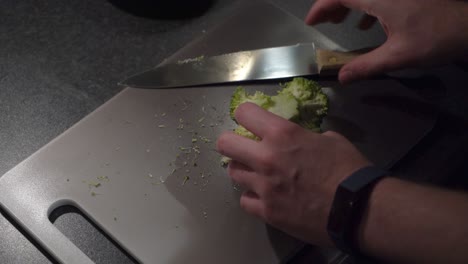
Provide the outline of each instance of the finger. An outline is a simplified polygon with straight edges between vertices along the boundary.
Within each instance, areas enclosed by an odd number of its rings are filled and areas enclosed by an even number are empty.
[[[340,0],[340,4],[348,8],[362,11],[370,15],[371,15],[375,16],[376,8],[378,7],[379,1],[373,0]]]
[[[250,214],[258,217],[263,219],[264,217],[264,213],[263,204],[259,197],[254,193],[249,191],[245,191],[241,196],[240,201],[240,205],[243,210]]]
[[[318,0],[312,7],[308,13],[305,20],[306,24],[310,25],[314,25],[325,22],[330,21],[335,22],[333,23],[338,23],[344,20],[348,13],[349,9],[342,5],[339,0]]]
[[[248,130],[258,137],[263,138],[268,134],[268,132],[274,130],[272,128],[283,127],[288,121],[252,103],[245,103],[240,105],[237,109],[235,113],[235,117],[239,124],[243,126]]]
[[[260,146],[258,142],[235,134],[232,132],[225,132],[218,138],[217,145],[217,149],[219,153],[225,156],[230,158],[234,161],[238,161],[244,164],[249,167],[254,168],[253,166],[258,158],[260,151]]]
[[[356,58],[347,64],[340,70],[339,77],[340,82],[344,84],[363,79],[368,78],[375,75],[384,73],[404,66],[408,56],[401,54],[395,55],[391,47],[392,45],[388,40],[386,43],[370,52]]]
[[[323,133],[320,135],[340,140],[347,139],[344,136],[336,132],[332,131],[327,131]]]
[[[251,191],[255,193],[260,193],[261,179],[257,175],[254,170],[243,164],[234,160],[229,163],[228,169],[228,173],[232,180],[238,184],[245,189]]]
[[[377,18],[373,16],[371,16],[367,14],[365,14],[361,19],[358,26],[361,30],[367,30],[371,28],[375,23],[377,20]]]

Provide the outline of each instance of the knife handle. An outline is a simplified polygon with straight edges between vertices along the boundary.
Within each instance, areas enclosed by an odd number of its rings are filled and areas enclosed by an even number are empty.
[[[336,75],[340,70],[343,66],[355,58],[372,50],[367,48],[368,49],[363,49],[354,51],[346,52],[342,52],[329,50],[319,49],[316,50],[316,56],[317,60],[318,72],[323,75]]]

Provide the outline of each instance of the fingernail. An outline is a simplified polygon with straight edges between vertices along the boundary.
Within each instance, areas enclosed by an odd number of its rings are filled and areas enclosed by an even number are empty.
[[[352,81],[353,77],[353,72],[349,70],[346,70],[340,74],[339,79],[342,84],[346,84]]]

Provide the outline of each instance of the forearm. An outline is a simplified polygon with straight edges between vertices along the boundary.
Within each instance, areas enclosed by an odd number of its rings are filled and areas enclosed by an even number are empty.
[[[386,178],[376,185],[370,197],[368,208],[366,209],[363,221],[360,227],[358,236],[361,249],[370,255],[378,257],[391,262],[408,263],[468,263],[468,256],[466,252],[468,245],[468,198],[466,194],[448,191],[407,182],[392,178]]]
[[[456,5],[455,12],[452,14],[455,21],[456,22],[452,23],[451,34],[453,35],[453,39],[451,41],[453,44],[452,48],[452,52],[454,52],[455,61],[459,61],[468,62],[468,32],[466,29],[468,26],[468,2],[459,1],[454,4]]]

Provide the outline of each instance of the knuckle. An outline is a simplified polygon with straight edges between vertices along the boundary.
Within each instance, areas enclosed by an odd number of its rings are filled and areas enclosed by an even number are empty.
[[[270,151],[265,153],[261,156],[260,156],[258,160],[259,168],[260,168],[262,173],[268,175],[272,174],[272,173],[274,170],[275,165],[278,160],[277,155],[273,152]]]
[[[297,126],[291,122],[287,121],[275,126],[273,126],[269,132],[269,136],[274,140],[281,140],[286,138],[289,137],[297,132]]]
[[[273,225],[277,225],[281,224],[281,216],[280,211],[276,205],[270,202],[266,202],[264,207],[263,212],[264,217],[267,222]]]
[[[283,190],[286,184],[284,179],[279,177],[270,177],[265,187],[267,196],[268,195],[270,195],[270,197],[274,197],[274,195]]]
[[[246,203],[246,199],[243,199],[245,198],[241,196],[240,201],[240,205],[241,209],[249,213],[253,213],[251,208],[249,207],[247,201]]]
[[[269,131],[268,135],[270,135],[268,136],[274,140],[283,137],[284,135],[282,128],[278,126],[273,126]]]

